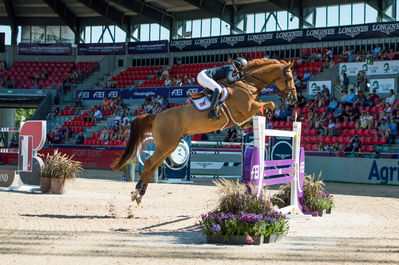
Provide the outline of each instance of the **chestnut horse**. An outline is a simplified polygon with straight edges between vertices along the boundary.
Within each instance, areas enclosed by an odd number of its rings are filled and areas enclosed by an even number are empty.
[[[208,111],[198,111],[192,104],[188,104],[173,108],[154,115],[146,114],[138,116],[131,124],[129,139],[125,150],[119,161],[115,161],[114,170],[120,170],[136,152],[139,145],[145,138],[147,133],[151,132],[155,143],[155,152],[144,163],[141,177],[136,186],[136,190],[131,192],[132,200],[140,203],[145,192],[151,177],[155,171],[162,163],[177,147],[181,139],[187,136],[195,134],[202,134],[224,129],[236,124],[242,125],[249,120],[264,107],[270,111],[274,111],[275,107],[273,102],[259,102],[260,92],[267,86],[273,84],[276,94],[280,95],[288,104],[292,104],[296,102],[296,91],[291,69],[294,63],[269,59],[256,59],[249,62],[248,66],[243,69],[244,77],[239,81],[229,84],[229,92],[230,94],[224,104],[219,109],[221,115],[220,119],[208,120]]]

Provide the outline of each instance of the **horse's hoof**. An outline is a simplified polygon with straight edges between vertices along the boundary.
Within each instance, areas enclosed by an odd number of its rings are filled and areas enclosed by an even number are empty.
[[[137,200],[136,199],[140,196],[139,195],[138,191],[132,191],[131,194],[131,199],[133,202]]]
[[[142,196],[138,196],[136,199],[136,202],[138,206],[141,204],[143,196],[142,198]]]

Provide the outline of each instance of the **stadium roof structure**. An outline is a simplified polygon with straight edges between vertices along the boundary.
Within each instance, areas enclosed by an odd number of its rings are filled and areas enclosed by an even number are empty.
[[[149,23],[157,23],[166,28],[172,29],[174,21],[216,17],[225,21],[234,27],[234,18],[242,14],[278,11],[288,11],[299,18],[299,26],[303,26],[304,9],[315,6],[339,4],[358,2],[365,2],[375,8],[381,15],[383,6],[383,0],[350,1],[346,0],[326,0],[322,1],[308,0],[0,0],[0,25],[10,25],[14,33],[18,26],[37,25],[68,25],[75,34],[80,31],[80,27],[99,25],[116,25],[128,33],[131,29],[130,25]]]

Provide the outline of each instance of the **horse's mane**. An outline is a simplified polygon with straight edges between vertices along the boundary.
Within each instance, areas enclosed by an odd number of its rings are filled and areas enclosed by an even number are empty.
[[[246,70],[252,68],[261,66],[266,65],[275,64],[286,63],[285,61],[281,61],[274,59],[261,58],[259,59],[254,59],[248,62],[250,63],[245,67]]]

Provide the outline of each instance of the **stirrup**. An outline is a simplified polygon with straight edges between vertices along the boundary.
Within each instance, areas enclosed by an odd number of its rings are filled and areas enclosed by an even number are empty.
[[[208,115],[208,119],[211,120],[214,118],[218,120],[219,119],[221,115],[215,110],[211,110]]]

